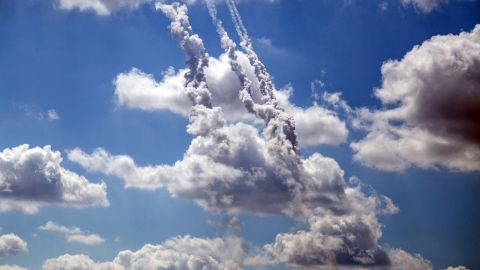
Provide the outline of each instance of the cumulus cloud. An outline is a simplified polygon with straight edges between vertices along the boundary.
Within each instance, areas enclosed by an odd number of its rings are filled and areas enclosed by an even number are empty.
[[[115,176],[124,180],[126,187],[153,189],[165,187],[173,196],[191,199],[206,209],[234,213],[245,211],[257,213],[286,213],[320,211],[332,211],[341,212],[350,207],[344,193],[343,172],[334,160],[317,153],[306,159],[301,165],[288,163],[293,160],[278,160],[271,156],[273,149],[261,138],[256,128],[242,123],[223,127],[215,132],[195,138],[182,159],[173,165],[137,166],[130,156],[114,156],[102,149],[97,149],[89,155],[77,148],[69,152],[68,158],[89,170]]]
[[[112,263],[98,263],[94,262],[91,258],[84,254],[76,255],[65,254],[56,258],[52,258],[45,261],[42,267],[43,270],[104,270],[123,269],[118,267],[116,269]]]
[[[39,227],[39,230],[51,232],[61,233],[65,235],[66,239],[70,242],[74,242],[86,245],[98,245],[103,243],[106,241],[102,237],[96,234],[92,234],[84,231],[77,227],[67,227],[59,225],[49,220],[46,224]]]
[[[28,270],[25,268],[21,267],[17,265],[0,265],[0,270]]]
[[[94,262],[91,258],[86,255],[71,255],[67,254],[59,257],[46,260],[43,265],[42,270],[100,270],[113,269],[117,270],[136,269],[143,269],[147,270],[160,269],[196,270],[209,269],[240,269],[240,265],[235,260],[231,258],[228,250],[229,246],[227,242],[219,238],[209,239],[205,239],[188,236],[171,238],[160,245],[154,245],[148,244],[136,251],[127,250],[119,252],[117,256],[110,262]]]
[[[385,108],[378,110],[369,110],[364,108],[357,111],[356,125],[367,130],[367,137],[351,144],[355,159],[363,164],[383,170],[398,171],[414,166],[424,168],[443,166],[453,170],[466,171],[480,171],[480,53],[480,24],[470,32],[463,32],[458,35],[435,36],[421,45],[415,47],[400,60],[389,60],[382,65],[383,82],[381,87],[375,90],[375,94],[380,100]]]
[[[467,267],[463,266],[459,266],[455,267],[450,266],[447,268],[443,270],[469,270]]]
[[[389,215],[397,213],[399,210],[389,198],[375,194],[367,195],[361,190],[361,185],[357,183],[348,187],[345,192],[351,200],[355,202],[355,209],[348,214],[340,215],[314,215],[309,217],[307,229],[294,232],[278,234],[274,242],[265,246],[260,254],[254,257],[254,261],[264,261],[270,264],[286,263],[292,266],[302,268],[307,267],[330,267],[342,265],[347,266],[371,267],[376,266],[395,266],[396,262],[391,260],[389,252],[380,246],[378,242],[382,234],[382,227],[378,220],[376,215]]]
[[[27,243],[18,236],[14,234],[5,234],[0,236],[0,258],[2,258],[16,255],[22,252],[26,252],[28,251],[27,247]]]
[[[31,148],[26,144],[18,146],[4,149],[0,154],[0,212],[4,212],[14,210],[18,210],[28,213],[36,213],[41,206],[48,205],[56,205],[74,207],[101,206],[108,206],[109,204],[106,193],[106,186],[104,182],[98,184],[89,182],[86,178],[66,169],[61,166],[62,158],[60,152],[51,150],[51,146],[37,147]]]
[[[400,269],[423,270],[432,270],[433,268],[431,262],[425,259],[419,254],[411,254],[401,249],[393,249],[389,251],[389,256],[392,263],[393,269]]]

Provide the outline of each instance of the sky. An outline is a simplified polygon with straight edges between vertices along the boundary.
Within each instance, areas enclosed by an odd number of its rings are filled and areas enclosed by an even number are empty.
[[[186,1],[122,0],[0,0],[0,270],[172,269],[438,269],[459,270],[480,268],[480,106],[480,1],[470,0],[318,0],[190,0]]]

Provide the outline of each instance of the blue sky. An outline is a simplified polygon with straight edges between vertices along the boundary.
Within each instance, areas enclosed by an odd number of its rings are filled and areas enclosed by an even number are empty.
[[[67,254],[86,254],[95,262],[110,262],[122,250],[138,250],[148,243],[159,245],[175,236],[190,235],[194,237],[226,239],[230,232],[226,224],[231,210],[214,211],[188,196],[170,190],[169,183],[163,188],[148,189],[137,187],[125,188],[126,179],[119,175],[69,158],[70,151],[77,148],[88,157],[99,146],[112,155],[129,155],[139,167],[158,164],[173,164],[184,157],[194,135],[185,132],[189,118],[167,109],[142,109],[142,104],[118,102],[120,90],[119,74],[131,75],[133,66],[160,83],[170,65],[178,78],[185,67],[185,54],[168,32],[169,19],[148,1],[136,7],[108,6],[112,12],[106,16],[94,9],[62,8],[60,2],[32,0],[3,0],[0,6],[0,150],[28,143],[31,148],[49,145],[63,156],[62,167],[86,178],[93,184],[105,182],[109,206],[93,203],[75,205],[64,202],[42,204],[35,214],[16,209],[1,211],[0,217],[1,234],[13,233],[29,245],[27,250],[0,258],[0,264],[16,265],[29,269],[61,269],[44,267],[45,260]],[[371,163],[371,159],[354,158],[363,150],[355,150],[351,145],[378,131],[370,127],[356,128],[353,120],[365,121],[354,111],[367,107],[375,117],[398,105],[382,101],[374,93],[375,89],[392,90],[384,83],[389,75],[382,76],[382,64],[389,59],[400,60],[416,46],[437,35],[460,37],[461,32],[471,33],[480,19],[480,3],[476,1],[441,1],[430,10],[408,1],[303,1],[297,0],[257,1],[249,0],[237,4],[257,54],[268,70],[278,91],[290,87],[294,89],[289,103],[304,109],[317,102],[338,120],[338,127],[310,122],[316,136],[334,130],[324,142],[301,147],[300,152],[305,158],[316,152],[334,159],[344,172],[345,181],[355,175],[370,190],[390,198],[400,211],[392,215],[377,215],[383,232],[377,243],[384,250],[401,249],[430,261],[434,269],[463,265],[470,269],[480,268],[480,219],[477,214],[480,203],[480,163],[477,154],[468,167],[460,157],[467,150],[449,158],[461,165],[453,165],[444,159],[425,155],[425,164],[407,152],[404,168],[390,170]],[[241,225],[240,237],[256,249],[273,242],[277,234],[308,230],[308,222],[290,214],[256,212],[253,207],[235,214]],[[218,58],[223,51],[205,4],[200,1],[188,6],[190,22],[211,57]],[[96,234],[104,240],[99,244],[87,244],[68,240],[69,233],[39,229],[49,221],[69,228],[79,227],[83,235]],[[477,61],[469,70],[474,81],[469,89],[473,106],[480,104],[479,64],[480,51],[474,49],[468,58]],[[341,92],[341,99],[348,104],[349,111],[312,96],[312,81],[322,81],[316,92]],[[231,37],[238,43],[227,7],[222,1],[218,5],[218,13]],[[417,125],[435,136],[438,129],[419,124],[422,117],[401,119],[391,125]],[[287,268],[302,264],[284,260],[276,253],[277,264]],[[478,140],[462,140],[467,149],[478,149]],[[437,133],[454,142],[462,134]],[[0,164],[0,181],[8,177],[6,165]],[[444,77],[450,73],[447,67],[437,69],[436,74]],[[478,116],[473,116],[473,129],[480,127]],[[24,194],[13,201],[35,200]],[[58,113],[58,120],[48,114],[49,110]],[[465,91],[462,84],[451,91]],[[233,124],[242,120],[226,117]],[[19,179],[29,186],[32,179]],[[348,131],[344,135],[341,122]],[[377,144],[379,149],[389,145]],[[437,91],[450,91],[445,87]],[[9,197],[4,191],[0,196]]]

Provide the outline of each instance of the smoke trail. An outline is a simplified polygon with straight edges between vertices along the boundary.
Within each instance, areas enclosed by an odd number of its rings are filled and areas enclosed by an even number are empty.
[[[246,74],[242,67],[238,62],[238,58],[236,52],[236,46],[234,42],[230,38],[224,28],[222,21],[218,19],[217,14],[217,10],[215,4],[212,0],[205,0],[213,23],[216,27],[217,33],[219,34],[221,42],[221,46],[224,50],[228,57],[230,66],[232,70],[237,76],[240,81],[242,88],[240,91],[239,96],[248,111],[258,116],[259,118],[264,119],[260,113],[259,114],[260,109],[258,104],[256,104],[252,97],[251,93],[251,89],[252,83]]]
[[[260,83],[260,90],[262,94],[266,97],[266,101],[273,102],[275,107],[277,104],[273,92],[273,84],[267,71],[265,67],[258,57],[253,49],[248,33],[244,25],[234,0],[227,0],[227,5],[237,32],[241,41],[240,44],[247,54],[251,65],[254,66],[256,75]]]
[[[171,20],[170,29],[171,33],[179,42],[188,57],[187,63],[189,67],[189,71],[185,75],[185,86],[187,94],[195,105],[202,105],[208,108],[212,108],[211,99],[211,94],[207,86],[205,74],[205,69],[208,65],[208,55],[205,50],[202,39],[198,35],[194,34],[188,18],[186,6],[176,2],[169,5],[158,2],[156,5],[156,9],[161,11]]]
[[[206,0],[210,15],[221,39],[222,47],[228,56],[231,67],[238,77],[242,86],[239,96],[249,112],[253,113],[265,121],[266,127],[264,131],[267,140],[275,140],[285,146],[284,135],[290,145],[285,145],[298,153],[297,145],[298,147],[297,137],[295,133],[295,125],[293,117],[284,112],[279,106],[273,92],[273,84],[265,67],[254,51],[246,29],[235,4],[234,0],[227,0],[227,5],[237,32],[241,40],[241,46],[245,51],[249,60],[250,64],[254,67],[256,76],[259,81],[263,104],[257,104],[253,99],[251,91],[252,81],[247,77],[245,72],[239,64],[235,50],[235,44],[229,37],[223,26],[222,22],[217,17],[217,11],[214,3],[210,0]]]

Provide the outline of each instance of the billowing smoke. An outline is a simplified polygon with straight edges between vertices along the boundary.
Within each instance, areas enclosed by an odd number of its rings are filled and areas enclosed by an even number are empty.
[[[124,155],[113,155],[100,148],[88,154],[77,148],[69,152],[69,159],[89,170],[115,176],[124,180],[125,186],[146,189],[166,188],[173,196],[190,199],[207,210],[231,214],[246,212],[257,214],[285,214],[308,223],[306,230],[278,235],[274,243],[265,246],[260,257],[237,259],[244,255],[234,256],[236,265],[280,264],[285,263],[298,266],[339,265],[356,265],[365,266],[388,265],[392,263],[387,250],[377,244],[382,232],[376,215],[397,213],[398,209],[389,198],[372,193],[366,194],[354,178],[346,184],[343,172],[335,160],[316,153],[305,159],[298,152],[293,118],[282,109],[276,96],[270,76],[254,51],[244,25],[233,1],[228,1],[229,9],[241,40],[241,46],[254,69],[256,78],[260,84],[259,93],[253,93],[252,82],[239,62],[235,44],[229,37],[217,15],[213,2],[207,1],[209,12],[217,29],[231,69],[240,80],[239,97],[247,111],[264,121],[263,131],[248,123],[229,123],[225,120],[222,107],[214,106],[205,71],[209,65],[209,58],[199,36],[194,33],[188,19],[186,6],[177,3],[169,4],[159,3],[155,6],[171,20],[170,27],[171,34],[178,40],[187,57],[188,70],[185,74],[184,86],[193,105],[187,130],[193,137],[191,144],[181,160],[172,165],[138,166],[131,157]],[[243,250],[239,241],[233,241],[238,249]],[[170,268],[177,269],[173,264]]]

